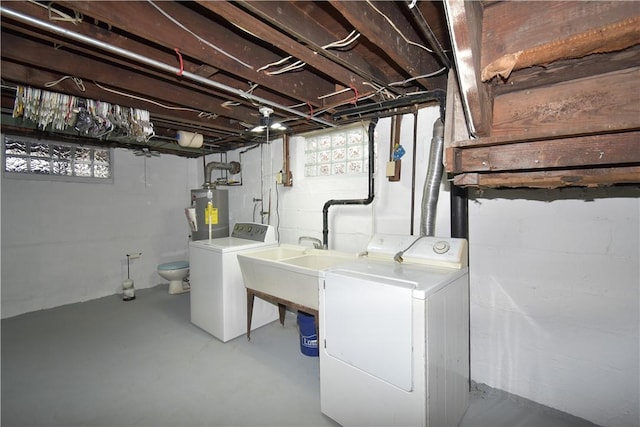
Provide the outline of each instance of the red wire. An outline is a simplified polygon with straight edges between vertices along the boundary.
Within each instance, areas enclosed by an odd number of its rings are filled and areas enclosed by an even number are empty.
[[[359,97],[358,91],[356,87],[351,83],[350,82],[350,87],[354,92],[355,93],[354,98],[350,103],[354,105],[356,105]]]
[[[311,102],[307,102],[307,106],[308,105],[310,110],[310,114],[308,115],[307,119],[310,119],[309,120],[313,118],[313,106],[309,103]]]
[[[182,76],[184,69],[184,65],[182,56],[178,48],[175,48],[174,50],[178,56],[180,66],[180,70],[177,73],[178,76]]]

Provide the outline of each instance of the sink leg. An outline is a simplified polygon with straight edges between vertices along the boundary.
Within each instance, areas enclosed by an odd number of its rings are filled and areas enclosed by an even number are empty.
[[[282,326],[284,326],[284,322],[286,313],[286,305],[279,303],[278,302],[279,316],[279,320]]]
[[[247,289],[247,340],[250,341],[251,326],[252,318],[252,313],[254,301],[254,294],[251,290]]]

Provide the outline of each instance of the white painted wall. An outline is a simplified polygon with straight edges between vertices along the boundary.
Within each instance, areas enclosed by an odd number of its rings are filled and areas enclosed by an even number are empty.
[[[304,177],[304,138],[292,137],[290,141],[290,157],[294,183],[291,188],[275,184],[276,175],[282,168],[282,139],[277,139],[271,143],[242,154],[242,187],[230,187],[230,223],[255,220],[261,222],[260,215],[254,216],[254,198],[260,198],[261,190],[260,176],[264,174],[264,209],[268,210],[269,193],[271,197],[271,213],[270,224],[277,226],[281,243],[297,243],[299,236],[310,236],[322,239],[323,220],[322,211],[325,201],[332,199],[365,199],[368,195],[368,177],[365,173],[357,176]],[[377,168],[374,187],[374,201],[369,205],[332,206],[329,210],[329,248],[354,252],[364,250],[373,232],[410,234],[411,194],[411,167],[413,151],[413,131],[414,115],[405,115],[402,121],[401,141],[406,153],[402,159],[402,173],[400,182],[389,182],[385,176],[385,165],[387,161],[391,136],[391,118],[382,119],[377,123],[375,139],[378,145]],[[418,116],[415,212],[414,226],[415,234],[419,234],[420,212],[430,144],[432,137],[433,124],[440,114],[438,108],[432,107],[420,111]],[[436,235],[450,236],[448,183],[442,183],[436,225]],[[228,154],[228,161],[240,159],[239,150]],[[219,156],[208,156],[207,161],[220,161]]]
[[[2,178],[2,318],[9,317],[23,313],[96,298],[121,292],[121,282],[127,276],[126,253],[143,252],[142,258],[131,261],[130,273],[136,288],[152,287],[164,281],[156,273],[157,264],[186,258],[189,232],[183,210],[189,204],[189,189],[200,185],[195,160],[166,155],[150,158],[134,156],[130,150],[116,149],[114,153],[114,182],[110,184],[79,183]]]
[[[471,376],[474,380],[570,413],[605,426],[638,426],[639,377],[640,191],[631,188],[588,190],[574,189],[551,191],[538,190],[473,192],[469,207],[471,292]],[[381,119],[375,132],[379,156],[375,184],[375,199],[371,206],[343,206],[330,208],[330,248],[350,251],[363,250],[372,232],[409,233],[410,174],[413,116],[403,118],[402,143],[407,152],[403,160],[401,182],[389,183],[383,174],[390,135],[390,119]],[[281,243],[296,243],[300,235],[322,238],[322,206],[326,200],[337,198],[364,198],[367,194],[367,178],[303,178],[303,139],[296,137],[290,141],[294,184],[290,189],[278,185],[278,217],[272,215],[271,223],[279,226]],[[281,140],[243,154],[243,187],[230,188],[231,222],[253,220],[253,198],[260,195],[260,170],[264,169],[265,193],[281,167],[282,149]],[[428,147],[437,110],[430,108],[419,113],[418,147]],[[436,235],[450,236],[448,185],[443,184],[436,227]],[[416,206],[419,211],[428,150],[419,150]],[[273,211],[276,203],[275,184],[271,191]],[[237,153],[230,153],[229,160],[237,160]],[[416,217],[416,231],[419,226],[419,213]],[[261,167],[260,150],[265,160]]]
[[[471,373],[474,380],[582,417],[600,425],[625,427],[639,425],[639,408],[640,236],[640,190],[636,188],[589,190],[568,189],[562,190],[487,191],[470,202],[471,352]]]
[[[491,191],[473,195],[469,205],[471,293],[471,378],[477,381],[608,426],[638,425],[639,379],[640,193],[636,187],[619,189],[542,191]],[[116,149],[114,184],[80,184],[2,179],[2,317],[116,293],[126,275],[125,253],[142,250],[143,258],[132,262],[132,275],[138,289],[159,284],[156,264],[186,257],[188,231],[182,209],[188,204],[189,190],[203,183],[203,161],[168,156],[146,159]],[[367,176],[342,178],[303,178],[303,141],[298,136],[290,140],[294,185],[290,188],[275,185],[275,175],[282,166],[282,142],[278,140],[240,155],[240,150],[229,153],[226,160],[241,160],[243,186],[227,187],[230,201],[230,222],[260,220],[252,198],[260,197],[262,185],[266,202],[271,187],[271,224],[278,226],[282,243],[295,243],[301,234],[322,238],[322,207],[327,199],[367,197]],[[330,208],[329,241],[332,250],[363,250],[372,232],[409,233],[413,115],[403,118],[402,143],[407,152],[403,159],[401,182],[389,182],[383,177],[390,136],[390,119],[381,119],[376,129],[379,156],[375,184],[375,201],[369,206],[343,206]],[[436,107],[419,111],[415,231],[419,231],[419,212],[433,122],[437,116]],[[442,184],[435,234],[450,236],[448,184]],[[222,161],[218,155],[208,156],[207,161]]]

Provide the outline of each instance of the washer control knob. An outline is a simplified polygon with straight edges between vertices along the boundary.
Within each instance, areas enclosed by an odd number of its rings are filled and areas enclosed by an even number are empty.
[[[433,247],[433,251],[438,254],[442,254],[446,253],[450,249],[450,245],[448,242],[444,241],[439,241],[435,243]]]

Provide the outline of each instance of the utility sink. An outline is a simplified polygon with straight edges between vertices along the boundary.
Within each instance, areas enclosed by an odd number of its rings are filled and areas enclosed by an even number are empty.
[[[283,245],[271,248],[239,253],[238,258],[245,285],[249,289],[267,294],[311,309],[318,310],[318,286],[319,278],[323,277],[324,270],[348,263],[358,258],[359,254],[329,250],[316,249],[303,246]]]

